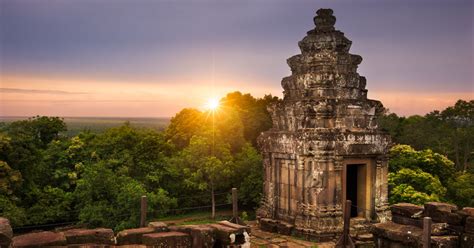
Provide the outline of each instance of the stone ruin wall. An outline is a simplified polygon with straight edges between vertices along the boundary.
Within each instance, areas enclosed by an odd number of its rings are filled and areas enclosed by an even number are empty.
[[[399,248],[403,247],[410,248],[422,248],[423,218],[428,217],[432,218],[431,235],[431,248],[474,248],[474,208],[464,208],[460,211],[457,206],[451,204],[434,202],[430,202],[422,206],[406,203],[400,203],[391,206],[392,217],[392,221],[374,224],[370,229],[373,235],[375,247],[380,248]]]
[[[113,230],[108,228],[85,229],[72,226],[61,228],[51,231],[36,231],[24,234],[14,235],[8,219],[0,217],[0,248],[22,248],[45,247],[81,248],[100,247],[120,247],[125,248],[168,247],[191,248],[235,247],[250,248],[250,227],[236,224],[226,221],[221,221],[213,224],[170,226],[162,222],[150,222],[147,227],[128,229],[119,232],[115,234]]]

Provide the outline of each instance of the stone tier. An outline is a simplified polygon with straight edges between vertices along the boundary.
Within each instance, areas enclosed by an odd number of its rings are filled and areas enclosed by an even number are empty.
[[[310,100],[290,101],[282,101],[273,105],[269,109],[271,113],[273,124],[272,132],[277,130],[286,131],[294,131],[312,129],[333,129],[354,131],[367,130],[376,130],[378,127],[377,119],[383,110],[382,104],[378,101],[372,100],[320,100],[308,99]]]
[[[267,152],[275,152],[283,154],[304,154],[312,156],[335,156],[332,158],[328,157],[331,161],[337,156],[352,155],[350,156],[365,155],[363,156],[386,154],[390,140],[387,136],[381,135],[380,131],[375,130],[371,131],[349,132],[326,129],[324,130],[301,130],[297,132],[285,132],[281,131],[267,132],[261,137],[260,142],[262,148]],[[295,159],[296,157],[289,156],[290,159]]]

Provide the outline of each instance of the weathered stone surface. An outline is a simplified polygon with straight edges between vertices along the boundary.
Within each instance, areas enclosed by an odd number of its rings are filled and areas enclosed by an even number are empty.
[[[162,222],[150,222],[148,225],[148,227],[154,228],[157,232],[161,232],[168,231],[168,225],[166,223]]]
[[[278,230],[277,232],[284,235],[291,235],[293,231],[294,227],[294,225],[281,221],[282,222],[279,222],[277,226]]]
[[[463,248],[473,248],[474,246],[474,234],[465,233],[460,236],[460,247]]]
[[[241,233],[245,232],[250,233],[251,230],[250,227],[233,223],[228,221],[220,221],[219,224],[233,228],[237,230],[238,230],[239,233]]]
[[[124,230],[118,233],[116,237],[116,241],[118,245],[139,244],[143,243],[142,242],[142,237],[144,234],[155,233],[156,231],[154,228],[150,227],[142,227],[144,228],[128,229]]]
[[[174,226],[170,227],[170,231],[174,231],[186,233],[190,235],[192,239],[192,247],[195,248],[199,248],[201,247],[206,248],[210,248],[214,246],[214,232],[213,234],[214,229],[206,225],[185,225],[181,226]]]
[[[389,206],[392,213],[392,217],[396,215],[405,217],[412,218],[412,216],[423,211],[425,209],[421,206],[415,205],[416,204],[406,203],[400,203]]]
[[[66,246],[63,247],[72,248],[113,248],[117,247],[124,248],[127,246],[117,246],[108,244],[104,244],[89,243],[85,244],[69,244]],[[127,247],[130,248],[144,248],[147,246],[135,245],[131,245]]]
[[[432,236],[438,236],[447,235],[449,232],[449,225],[446,223],[432,223],[432,225],[431,232]]]
[[[432,236],[431,239],[432,248],[454,248],[458,247],[459,239],[459,237],[457,236]]]
[[[378,223],[371,226],[371,231],[376,238],[380,238],[385,239],[390,241],[394,241],[407,246],[415,246],[421,242],[422,229],[414,226],[397,224],[392,222],[387,222],[383,223]]]
[[[437,211],[448,212],[452,212],[458,209],[459,208],[455,205],[447,203],[437,202],[428,202],[427,204],[426,202],[424,206],[427,217],[428,216],[430,216],[430,214]]]
[[[278,222],[275,220],[267,218],[260,218],[259,221],[260,228],[265,231],[270,232],[277,232],[278,230]]]
[[[474,217],[468,217],[466,220],[466,222],[464,228],[464,232],[474,234]]]
[[[68,244],[97,244],[110,245],[114,244],[114,233],[112,229],[100,228],[95,229],[73,229],[65,231],[64,234],[66,238]]]
[[[13,235],[13,233],[9,220],[5,218],[0,217],[0,247],[7,247],[10,245]]]
[[[192,248],[192,242],[191,238],[188,234],[180,232],[176,232],[172,231],[173,232],[164,232],[148,234],[144,234],[142,239],[144,244],[148,246],[159,247],[165,247],[186,248]]]
[[[451,225],[458,226],[462,226],[463,218],[463,216],[457,213],[452,213],[440,211],[435,211],[437,212],[432,212],[432,215],[430,216],[434,222],[438,222],[447,223]]]
[[[392,215],[392,220],[394,223],[406,225],[410,225],[420,227],[424,226],[423,225],[423,221],[422,219],[418,219],[406,217],[398,215]]]
[[[474,216],[474,207],[464,207],[462,210],[466,213],[471,216]]]
[[[390,141],[389,135],[379,130],[377,121],[384,109],[379,101],[367,99],[366,78],[357,74],[357,67],[363,61],[361,56],[349,53],[352,42],[333,26],[336,20],[331,9],[319,9],[314,19],[315,27],[298,44],[302,53],[291,57],[287,61],[292,74],[282,79],[281,84],[284,90],[284,98],[268,107],[272,120],[273,127],[259,136],[258,143],[262,151],[265,176],[264,197],[257,213],[262,229],[288,234],[295,231],[305,236],[311,236],[316,238],[331,237],[342,230],[342,207],[346,188],[344,184],[345,169],[349,164],[366,166],[372,174],[366,173],[364,188],[359,191],[368,193],[364,196],[366,204],[359,208],[359,216],[369,218],[373,216],[382,221],[388,220],[387,213],[388,200],[387,192],[388,152]],[[272,222],[267,219],[275,219],[279,222]]]
[[[56,246],[63,246],[67,245],[66,239],[63,233],[57,233],[48,231],[46,232],[29,233],[27,234],[21,235],[14,237],[12,243],[13,247],[31,248],[35,247]]]
[[[244,230],[240,229],[236,229],[225,225],[217,224],[208,224],[207,226],[214,229],[213,231],[215,235],[215,241],[221,244],[227,245],[243,243],[244,241]]]
[[[447,223],[451,225],[457,226],[461,226],[464,218],[463,214],[457,211],[457,206],[450,204],[446,203],[434,202],[430,202],[425,204],[425,208],[424,215],[432,218],[433,222],[438,222]]]

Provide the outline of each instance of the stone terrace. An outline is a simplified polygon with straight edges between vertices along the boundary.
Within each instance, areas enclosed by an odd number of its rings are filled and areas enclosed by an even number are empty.
[[[215,224],[168,226],[164,223],[160,222],[152,222],[146,227],[124,230],[116,234],[110,229],[103,228],[91,229],[73,229],[55,232],[49,231],[34,232],[13,237],[13,233],[8,220],[4,218],[0,218],[0,247],[21,247],[25,248],[38,247],[128,247],[178,247],[182,248],[219,247],[250,247],[249,239],[250,227],[239,225],[226,221],[221,221]]]
[[[458,247],[461,248],[474,248],[474,208],[465,208],[459,211],[457,206],[451,204],[434,202],[425,203],[424,207],[406,203],[395,204],[391,206],[392,216],[392,221],[374,224],[370,229],[373,234],[376,247],[385,248],[414,247],[422,247],[423,217],[431,217],[433,223],[431,227],[431,245],[433,248],[437,247],[452,248]]]

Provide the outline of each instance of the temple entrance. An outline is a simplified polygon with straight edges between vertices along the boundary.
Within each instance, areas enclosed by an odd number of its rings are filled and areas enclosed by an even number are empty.
[[[367,185],[366,176],[367,168],[366,164],[347,164],[346,173],[346,179],[345,192],[346,200],[352,200],[351,213],[351,217],[365,217],[366,197],[366,189]]]

